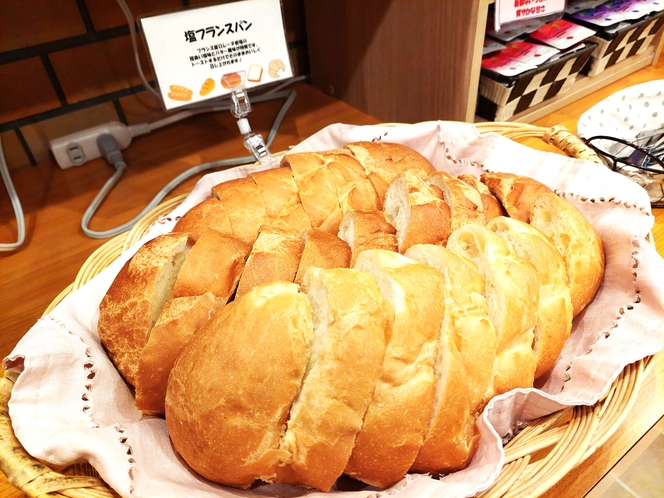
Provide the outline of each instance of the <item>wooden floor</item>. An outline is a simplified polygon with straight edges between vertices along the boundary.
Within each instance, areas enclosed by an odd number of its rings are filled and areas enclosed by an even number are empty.
[[[101,159],[82,166],[64,171],[51,163],[15,172],[12,176],[26,215],[27,239],[23,248],[11,253],[0,253],[0,358],[4,358],[39,317],[48,304],[74,279],[78,270],[91,253],[105,241],[86,238],[79,226],[83,212],[112,173],[111,168]],[[227,113],[196,117],[137,140],[124,152],[128,166],[125,176],[95,217],[91,228],[98,230],[109,229],[127,221],[137,214],[165,184],[181,172],[194,165],[221,158],[246,156],[233,119]],[[375,124],[377,120],[328,97],[301,82],[295,86],[299,95],[286,117],[272,147],[273,151],[285,150],[330,123]],[[664,67],[661,60],[658,64],[639,71],[534,123],[541,126],[564,125],[575,133],[578,117],[596,103],[623,88],[647,81],[664,78]],[[280,102],[267,102],[256,105],[251,117],[253,129],[266,135]],[[0,194],[0,242],[15,240],[16,228],[11,207],[6,195]],[[571,475],[568,484],[557,487],[555,496],[582,496],[597,479],[596,471],[594,476]],[[664,210],[657,210],[659,228],[653,233],[661,254],[664,254]],[[0,474],[0,498],[24,496],[10,487]],[[197,178],[193,178],[176,189],[171,196],[186,192],[192,188]],[[649,427],[637,427],[623,445],[632,446],[639,430],[642,435]],[[613,464],[608,458],[603,472],[607,472]],[[647,410],[650,399],[645,399],[640,409]],[[537,148],[547,148],[538,142]]]

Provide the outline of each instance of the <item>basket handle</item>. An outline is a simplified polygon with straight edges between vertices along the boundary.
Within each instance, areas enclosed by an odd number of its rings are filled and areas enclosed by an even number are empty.
[[[554,146],[567,155],[574,158],[586,160],[599,164],[603,164],[599,156],[578,137],[572,133],[565,127],[561,125],[556,125],[550,128],[536,126],[528,124],[511,122],[482,122],[475,123],[475,127],[482,133],[486,133],[493,132],[514,140],[523,138],[534,137],[539,138],[544,142]]]

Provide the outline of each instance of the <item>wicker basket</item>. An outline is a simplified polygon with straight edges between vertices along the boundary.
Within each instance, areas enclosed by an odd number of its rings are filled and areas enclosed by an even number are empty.
[[[524,429],[505,446],[505,464],[499,477],[490,489],[480,494],[481,497],[534,497],[543,494],[560,480],[571,470],[583,462],[618,429],[635,401],[639,388],[651,362],[651,358],[646,358],[626,367],[604,398],[593,406],[576,406],[539,419]],[[119,496],[104,483],[90,464],[78,464],[61,469],[51,468],[31,457],[24,449],[14,435],[8,412],[8,403],[16,376],[6,372],[0,380],[0,468],[14,486],[30,497],[106,498]],[[58,304],[62,298],[91,279],[143,236],[154,221],[173,210],[186,196],[179,196],[156,207],[128,232],[111,239],[91,255],[80,270],[74,282],[63,291],[50,305],[45,314]],[[599,162],[599,158],[580,140],[563,127],[557,126],[550,129],[516,123],[481,123],[476,126],[482,133],[495,132],[515,140],[536,137],[573,157]]]

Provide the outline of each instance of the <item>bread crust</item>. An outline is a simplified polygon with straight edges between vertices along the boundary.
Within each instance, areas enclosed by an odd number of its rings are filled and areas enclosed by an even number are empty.
[[[259,231],[259,235],[250,252],[243,272],[240,278],[236,292],[237,296],[241,296],[257,285],[277,281],[293,282],[297,272],[304,247],[304,242],[300,234],[293,231],[280,229],[264,225]]]
[[[245,266],[246,259],[249,254],[251,247],[243,242],[213,229],[204,230],[189,252],[182,266],[172,292],[174,298],[190,296],[198,296],[210,291],[222,304],[226,304],[233,294],[235,290]]]
[[[603,243],[599,235],[595,229],[572,204],[554,194],[544,193],[534,201],[530,224],[548,237],[561,254],[565,263],[571,295],[574,316],[578,315],[593,299],[603,279],[606,261]]]
[[[300,201],[297,188],[290,168],[280,167],[249,174],[249,176],[256,184],[260,191],[266,211],[269,225],[278,228],[302,231],[312,227]]]
[[[515,388],[525,388],[533,386],[536,361],[532,347],[540,287],[537,273],[532,264],[518,257],[510,247],[507,242],[483,225],[468,224],[453,233],[448,242],[449,249],[473,261],[485,282],[486,296],[490,318],[494,325],[497,335],[497,349],[493,372],[493,388],[496,395],[501,394]]]
[[[399,252],[403,253],[411,246],[417,244],[436,244],[445,245],[451,232],[451,218],[449,206],[444,202],[442,192],[436,187],[427,183],[417,175],[408,173],[398,175],[392,182],[385,195],[384,210],[392,219],[396,228]]]
[[[230,222],[225,208],[217,198],[212,197],[205,200],[193,207],[182,216],[176,223],[173,229],[173,232],[189,233],[196,241],[203,231],[210,228],[218,231],[226,235],[231,236],[232,234]]]
[[[358,210],[348,212],[345,214],[339,229],[339,237],[347,242],[352,251],[350,266],[353,266],[359,254],[368,249],[381,249],[398,252],[398,248],[397,233],[392,221],[383,211],[373,210]]]
[[[288,458],[288,454],[278,449],[292,401],[298,393],[309,355],[312,326],[311,311],[308,301],[293,283],[276,282],[254,288],[218,312],[208,324],[191,339],[177,360],[169,378],[166,400],[166,422],[175,449],[193,469],[207,479],[234,487],[247,488],[257,479],[271,479],[279,461]]]
[[[100,313],[98,323],[98,332],[103,345],[115,366],[128,383],[134,386],[140,355],[148,340],[150,332],[162,309],[171,296],[171,290],[182,262],[194,241],[188,233],[172,233],[159,236],[147,242],[127,261],[114,280],[100,304]]]
[[[441,274],[432,268],[394,252],[374,249],[361,252],[355,264],[355,268],[370,273],[376,281],[384,297],[395,311],[391,337],[387,344],[382,370],[366,413],[362,427],[355,440],[355,445],[344,472],[361,481],[382,488],[395,484],[405,477],[419,451],[424,439],[432,412],[435,394],[434,366],[444,310],[444,300]]]
[[[326,162],[326,169],[331,172],[336,189],[339,204],[343,214],[353,210],[378,210],[382,209],[382,200],[379,196],[361,164],[349,154],[328,154],[323,155]]]
[[[394,143],[361,141],[347,144],[346,147],[363,166],[379,197],[383,202],[386,191],[390,184],[398,174],[408,171],[423,178],[436,170],[427,159],[418,152],[409,147]]]
[[[457,177],[474,188],[479,192],[483,207],[485,222],[497,216],[504,216],[506,213],[500,201],[490,189],[475,176],[468,174],[464,174]]]
[[[481,197],[479,192],[473,187],[450,174],[443,171],[436,171],[427,177],[427,182],[438,188],[443,193],[443,199],[450,209],[451,220],[450,223],[450,230],[454,231],[466,224],[471,223],[485,223],[484,211]]]
[[[392,315],[371,275],[352,269],[337,269],[325,270],[312,268],[306,273],[302,287],[312,305],[314,332],[311,357],[300,393],[292,408],[286,433],[279,448],[290,453],[289,466],[305,484],[327,492],[343,472],[352,450],[356,436],[382,368],[386,344],[391,329]]]
[[[338,198],[333,174],[325,168],[325,161],[321,153],[294,153],[284,156],[281,164],[290,168],[294,178],[302,205],[309,219],[312,228],[316,228],[336,234],[343,215]]]
[[[259,228],[268,221],[267,211],[259,188],[251,178],[238,178],[213,186],[212,192],[225,208],[231,227],[231,234],[236,238],[249,245],[253,244],[257,240]]]
[[[166,304],[150,334],[149,338],[140,355],[135,382],[136,391],[135,400],[135,405],[144,415],[157,416],[163,415],[167,386],[168,376],[178,356],[194,334],[208,322],[213,314],[226,304],[209,292],[199,296],[181,297],[173,299]]]
[[[545,185],[531,178],[508,173],[483,173],[481,177],[481,182],[484,183],[494,196],[498,199],[509,216],[529,224],[532,214],[532,206],[535,200],[543,193],[554,193],[551,189]]]
[[[351,257],[351,249],[347,242],[335,235],[318,229],[312,228],[302,233],[304,246],[295,278],[295,283],[301,283],[309,267],[316,267],[324,269],[341,268],[346,268],[350,267]]]

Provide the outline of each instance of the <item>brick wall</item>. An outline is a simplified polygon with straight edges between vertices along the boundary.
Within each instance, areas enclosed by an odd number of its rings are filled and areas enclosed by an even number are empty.
[[[115,119],[129,124],[156,120],[166,115],[160,104],[142,85],[136,67],[127,22],[116,0],[0,0],[0,133],[5,154],[10,170],[29,167],[50,159],[48,140]],[[289,50],[296,75],[308,74],[308,65],[303,0],[282,0]],[[126,0],[134,17],[208,4],[210,0]],[[145,51],[139,42],[142,66],[149,76],[149,65]]]

